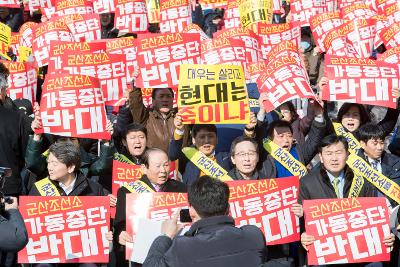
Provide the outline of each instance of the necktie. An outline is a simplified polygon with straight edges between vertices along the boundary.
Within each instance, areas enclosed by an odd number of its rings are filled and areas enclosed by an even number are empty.
[[[370,163],[372,168],[375,170],[378,170],[378,160],[372,160]]]
[[[161,187],[160,185],[154,185],[155,191],[158,192],[160,191]]]
[[[336,194],[338,198],[340,198],[339,187],[338,188],[339,182],[340,181],[338,177],[335,177],[332,183]]]

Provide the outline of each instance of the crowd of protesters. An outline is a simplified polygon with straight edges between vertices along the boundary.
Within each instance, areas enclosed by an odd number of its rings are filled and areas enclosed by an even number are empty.
[[[9,70],[0,62],[0,166],[12,168],[12,176],[7,178],[2,189],[5,195],[17,198],[24,195],[41,196],[38,182],[47,180],[58,192],[58,196],[110,196],[110,207],[116,207],[116,215],[106,239],[113,243],[108,266],[129,266],[129,261],[125,259],[125,245],[134,241],[126,230],[126,195],[132,192],[129,187],[121,187],[116,195],[111,194],[113,158],[118,157],[130,164],[140,165],[143,175],[140,180],[155,192],[188,192],[192,194],[194,203],[202,199],[196,190],[204,190],[205,194],[212,194],[200,181],[215,187],[226,198],[224,185],[215,184],[203,177],[205,173],[182,153],[182,148],[192,147],[222,167],[233,180],[254,180],[289,177],[294,174],[263,148],[263,141],[266,137],[307,168],[307,174],[300,179],[298,203],[292,205],[291,210],[300,220],[301,241],[292,243],[270,246],[260,239],[256,229],[247,229],[240,233],[243,244],[237,245],[230,234],[238,234],[233,230],[224,228],[225,240],[219,240],[216,249],[213,239],[202,231],[201,224],[195,224],[196,229],[188,230],[194,236],[199,232],[209,239],[198,242],[179,239],[170,244],[177,231],[156,240],[170,245],[161,253],[153,247],[143,266],[251,266],[245,263],[269,266],[307,266],[306,252],[316,237],[305,233],[302,201],[312,199],[347,198],[355,175],[346,163],[349,155],[348,139],[336,134],[333,123],[338,123],[361,144],[357,154],[375,169],[400,186],[400,133],[396,130],[400,110],[388,108],[385,112],[380,108],[360,104],[310,100],[295,100],[284,103],[272,112],[266,112],[263,102],[269,97],[266,93],[260,93],[258,111],[251,114],[251,119],[239,132],[235,129],[222,129],[220,125],[208,124],[183,125],[182,117],[174,105],[174,91],[170,88],[152,88],[151,107],[144,104],[141,88],[135,87],[135,80],[127,93],[126,103],[116,112],[108,112],[107,131],[112,137],[109,141],[41,134],[37,130],[42,128],[40,113],[40,86],[47,75],[39,76],[36,103],[12,99],[7,94]],[[311,85],[318,93],[327,86],[327,78],[323,76],[323,53],[318,53],[309,27],[302,27],[301,52],[306,63]],[[224,9],[203,10],[197,2],[193,8],[193,20],[210,38],[224,26]],[[28,21],[40,22],[42,14],[0,6],[0,21],[16,32],[22,24]],[[390,262],[357,264],[353,266],[400,266],[400,240],[391,234],[384,238],[384,245],[392,249]],[[114,25],[114,13],[100,14],[101,36],[104,39],[122,36]],[[0,266],[16,266],[16,251],[21,248],[3,247],[0,239]],[[358,197],[377,197],[385,195],[371,183],[364,182]],[[282,12],[274,16],[274,23],[284,23],[291,17],[285,1]],[[232,224],[230,217],[225,214],[229,209],[223,207],[212,215],[225,215],[218,223],[208,219],[207,223]],[[175,179],[168,178],[170,170],[169,161],[179,161],[179,173]],[[15,203],[0,215],[0,234],[8,229],[3,228],[2,221],[8,218],[10,210],[18,208]],[[217,261],[210,255],[214,252],[205,250],[208,245],[223,254]],[[158,24],[150,24],[148,32],[159,33]],[[205,214],[201,214],[193,220],[197,222],[212,216]],[[64,266],[64,264],[40,263],[32,266]],[[388,207],[393,208],[399,204],[388,198]],[[400,94],[399,88],[392,88],[393,95],[398,98]],[[230,143],[230,148],[219,145],[225,142]],[[237,248],[244,251],[241,256],[236,253]],[[95,263],[78,266],[102,266]],[[197,205],[196,211],[208,209]],[[228,138],[223,132],[232,130]],[[244,244],[255,247],[256,253]],[[212,199],[205,195],[203,202]],[[386,50],[382,45],[376,51]],[[194,262],[191,258],[203,261]],[[11,50],[8,55],[13,59]]]

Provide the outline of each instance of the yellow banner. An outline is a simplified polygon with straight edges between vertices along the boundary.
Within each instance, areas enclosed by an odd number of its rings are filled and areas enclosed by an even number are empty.
[[[273,0],[243,0],[239,5],[240,18],[242,26],[245,28],[247,28],[257,22],[261,22],[272,23],[273,7]]]
[[[23,46],[19,46],[19,61],[22,62],[27,62],[29,57],[32,53],[32,48]]]
[[[155,192],[154,190],[145,183],[143,181],[137,180],[129,183],[125,183],[123,186],[129,190],[130,192],[143,193],[150,193]]]
[[[351,198],[357,198],[359,195],[364,184],[364,179],[362,176],[354,174],[353,180],[350,189],[348,197]]]
[[[266,139],[263,143],[264,149],[267,150],[270,155],[281,164],[295,176],[299,176],[299,179],[307,174],[307,170],[305,166],[300,162],[294,158],[291,154],[284,149],[280,147],[269,139]]]
[[[0,56],[1,56],[9,60],[11,60],[7,53],[9,50],[11,42],[11,28],[5,24],[1,23],[0,24]]]
[[[146,2],[147,6],[148,20],[149,23],[159,23],[160,21],[160,1],[158,0],[147,0]]]
[[[250,110],[244,74],[242,67],[233,65],[211,65],[189,64],[182,64],[180,68],[178,95],[178,108],[183,120],[183,124],[247,124],[250,120]]]
[[[114,159],[120,162],[127,163],[125,164],[130,164],[134,165],[134,163],[128,158],[122,154],[118,153],[114,153]]]
[[[359,150],[361,149],[361,146],[359,142],[354,136],[352,133],[346,131],[342,125],[343,124],[337,123],[333,123],[333,126],[335,130],[336,135],[344,137],[347,140],[348,144],[348,151],[353,154],[357,155]]]
[[[233,180],[228,174],[226,170],[219,165],[214,161],[198,151],[194,148],[190,147],[186,147],[182,149],[182,150],[186,157],[197,167],[204,173],[209,176],[218,179],[222,181],[231,181]]]
[[[55,185],[54,185],[48,177],[47,177],[35,183],[35,186],[39,192],[41,196],[61,196]]]
[[[347,161],[348,166],[353,170],[355,176],[358,175],[363,177],[371,183],[384,194],[398,203],[400,203],[400,186],[388,178],[371,167],[365,160],[358,156],[354,154],[350,154],[350,155]]]

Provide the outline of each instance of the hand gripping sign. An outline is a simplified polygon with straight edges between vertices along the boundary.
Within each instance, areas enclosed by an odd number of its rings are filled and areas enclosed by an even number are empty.
[[[40,115],[43,127],[40,132],[72,137],[102,139],[110,139],[110,134],[105,130],[106,124],[106,118],[104,101],[103,96],[98,79],[89,76],[64,74],[48,74],[42,88],[44,88],[40,104]]]
[[[390,258],[390,248],[383,245],[383,237],[390,235],[389,217],[385,198],[358,198],[336,199],[304,200],[303,204],[305,220],[306,233],[315,237],[316,241],[309,247],[308,258],[308,264],[315,265],[349,263],[372,262],[388,261]]]
[[[107,263],[109,258],[109,242],[104,235],[109,231],[110,224],[109,213],[109,197],[105,196],[66,196],[64,197],[20,196],[20,210],[28,232],[29,241],[25,248],[18,253],[18,263],[38,263],[42,262],[61,263]]]

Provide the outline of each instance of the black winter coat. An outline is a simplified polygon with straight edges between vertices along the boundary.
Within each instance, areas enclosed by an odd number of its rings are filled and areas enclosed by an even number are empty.
[[[172,240],[166,236],[160,236],[153,242],[143,266],[144,267],[213,267],[229,266],[230,267],[252,267],[258,266],[264,261],[265,253],[265,240],[263,235],[259,228],[252,225],[244,226],[240,228],[235,227],[233,218],[229,216],[212,216],[214,217],[205,218],[195,222],[184,236],[177,236]]]

